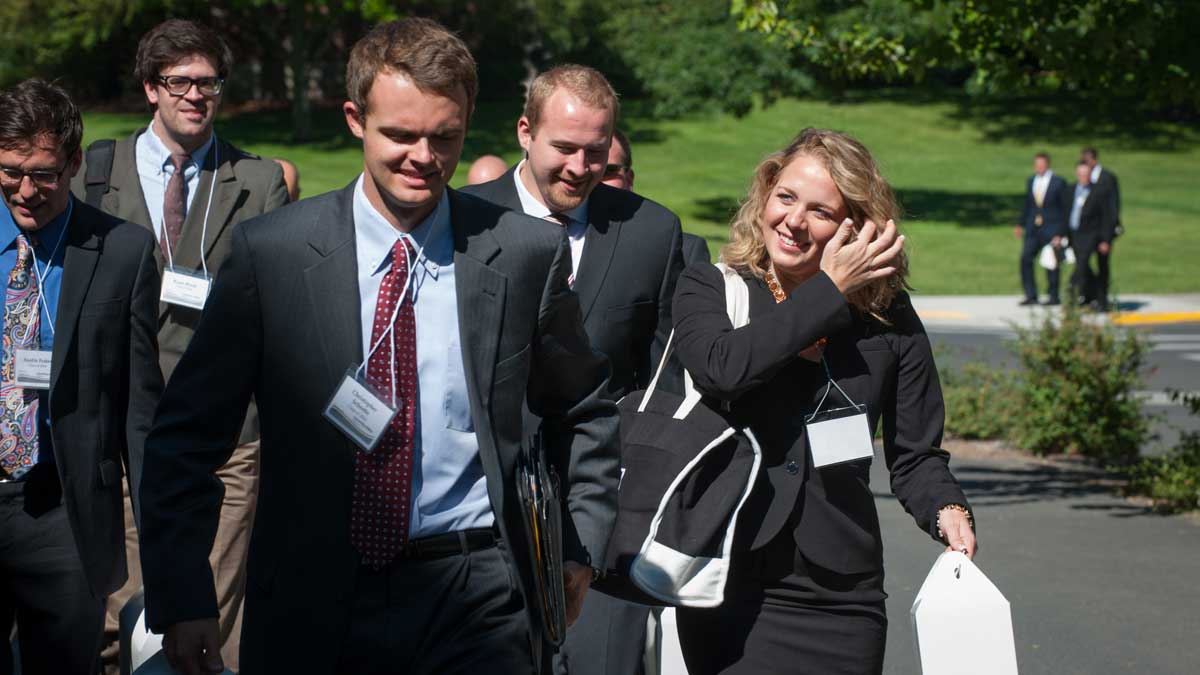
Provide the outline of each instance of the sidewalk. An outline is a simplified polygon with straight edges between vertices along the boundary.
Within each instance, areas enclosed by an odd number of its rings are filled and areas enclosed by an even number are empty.
[[[1018,305],[1022,299],[1021,295],[953,296],[922,295],[914,293],[912,299],[920,317],[928,329],[939,332],[968,331],[1009,332],[1013,326],[1030,327],[1038,323],[1046,316],[1061,309],[1056,307],[1033,306],[1025,307]],[[1200,293],[1185,294],[1130,294],[1120,296],[1118,305],[1108,314],[1090,314],[1096,321],[1105,321],[1120,325],[1156,325],[1177,323],[1200,322]]]

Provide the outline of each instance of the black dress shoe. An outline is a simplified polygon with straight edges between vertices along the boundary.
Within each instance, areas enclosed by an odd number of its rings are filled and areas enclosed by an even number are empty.
[[[1026,298],[1019,303],[1019,306],[1031,306],[1038,304],[1037,298]]]
[[[1044,306],[1058,306],[1061,304],[1059,298],[1050,298],[1045,301],[1041,304]]]

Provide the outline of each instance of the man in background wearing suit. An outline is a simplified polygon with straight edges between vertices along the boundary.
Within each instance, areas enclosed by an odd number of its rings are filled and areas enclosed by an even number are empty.
[[[604,172],[603,184],[619,189],[633,191],[635,173],[632,164],[632,150],[629,138],[619,129],[614,129],[613,138]],[[706,241],[701,236],[683,232],[681,241],[683,262],[684,267],[700,262],[710,263],[711,259]]]
[[[1093,308],[1099,311],[1108,311],[1108,291],[1110,283],[1110,264],[1112,249],[1115,239],[1124,232],[1120,219],[1120,195],[1117,177],[1113,172],[1101,166],[1098,161],[1098,151],[1094,148],[1088,147],[1081,150],[1081,161],[1087,164],[1090,170],[1089,179],[1094,189],[1096,198],[1104,203],[1105,211],[1105,229],[1112,232],[1112,239],[1101,243],[1097,250],[1096,296],[1092,303]]]
[[[1025,198],[1020,220],[1015,231],[1016,235],[1023,240],[1020,261],[1020,271],[1025,298],[1020,304],[1024,306],[1038,304],[1037,286],[1034,274],[1034,264],[1041,250],[1048,245],[1052,247],[1061,264],[1061,239],[1066,233],[1066,221],[1071,208],[1071,201],[1066,182],[1050,170],[1050,159],[1047,153],[1039,152],[1034,159],[1035,174],[1028,179]],[[1048,298],[1045,305],[1060,305],[1059,284],[1059,269],[1047,269]]]
[[[1099,255],[1101,251],[1107,251],[1113,236],[1112,223],[1103,193],[1090,184],[1091,169],[1086,162],[1080,161],[1075,168],[1077,181],[1072,191],[1072,205],[1068,220],[1070,244],[1077,261],[1071,283],[1073,296],[1083,305],[1100,303],[1100,293],[1098,277],[1091,267],[1091,258],[1093,254]]]
[[[363,173],[345,188],[291,205],[234,228],[234,242],[197,330],[163,397],[147,447],[143,496],[142,547],[149,626],[165,633],[165,655],[183,673],[211,672],[223,665],[217,652],[217,605],[206,555],[217,526],[221,484],[212,475],[229,457],[245,405],[256,395],[261,418],[263,471],[251,546],[241,656],[241,673],[532,673],[541,661],[538,591],[516,488],[517,465],[525,442],[522,406],[542,415],[546,460],[559,468],[570,535],[563,546],[567,621],[572,621],[603,558],[615,516],[619,465],[616,406],[605,397],[607,360],[589,347],[576,294],[569,292],[570,250],[560,228],[446,188],[459,160],[477,91],[475,62],[462,41],[431,20],[408,19],[379,25],[354,46],[347,69],[346,122],[363,147]]]
[[[149,229],[160,243],[157,259],[168,293],[174,281],[196,284],[195,276],[211,278],[230,254],[233,225],[283,205],[289,199],[280,166],[244,152],[216,136],[213,127],[222,92],[232,67],[232,53],[221,38],[206,25],[174,18],[155,27],[140,40],[135,69],[153,113],[150,125],[112,146],[111,172],[87,165],[98,161],[95,144],[89,149],[84,166],[72,184],[78,198],[93,197],[93,206]],[[246,417],[237,450],[217,474],[225,486],[220,524],[210,560],[216,576],[222,639],[227,662],[236,670],[245,581],[245,567],[259,474],[257,413],[251,405]],[[159,306],[158,320],[162,370],[168,381],[194,332],[204,297],[188,305],[168,299]],[[127,536],[131,572],[128,584],[110,598],[106,626],[109,640],[104,659],[111,671],[117,658],[118,614],[128,598],[142,586],[136,534],[131,524]]]
[[[0,266],[7,288],[4,312],[0,424],[0,623],[5,638],[0,645],[0,673],[12,673],[13,655],[6,637],[15,618],[23,674],[95,675],[102,636],[105,598],[126,580],[122,494],[123,477],[135,486],[139,478],[144,442],[162,386],[155,336],[159,279],[154,259],[154,239],[146,230],[98,211],[72,197],[69,183],[81,164],[82,121],[78,110],[63,89],[40,80],[27,80],[0,94],[0,183],[6,207],[0,215]]]
[[[649,384],[671,332],[671,304],[676,279],[682,268],[680,220],[667,209],[632,192],[602,185],[618,112],[618,98],[605,77],[594,69],[577,65],[561,65],[538,76],[529,87],[524,113],[517,124],[517,136],[526,158],[497,180],[465,189],[506,208],[561,224],[569,238],[573,263],[572,283],[582,306],[587,333],[594,347],[608,356],[612,363],[611,392],[615,399]],[[558,673],[634,673],[639,671],[648,609],[598,593],[590,594],[579,622],[569,633],[554,667]],[[673,369],[664,385],[682,391],[682,373]]]

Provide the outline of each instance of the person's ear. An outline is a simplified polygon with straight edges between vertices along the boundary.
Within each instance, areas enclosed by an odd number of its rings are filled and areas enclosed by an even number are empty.
[[[359,139],[363,139],[365,134],[365,114],[361,113],[356,104],[350,101],[343,102],[343,110],[347,125],[351,133]]]
[[[528,154],[533,141],[533,132],[531,124],[527,117],[523,116],[517,121],[517,133],[518,141],[523,150]]]

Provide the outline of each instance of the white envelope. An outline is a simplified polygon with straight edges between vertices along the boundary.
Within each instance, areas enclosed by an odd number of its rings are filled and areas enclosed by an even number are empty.
[[[1058,266],[1058,258],[1053,246],[1047,243],[1040,251],[1038,259],[1040,266],[1047,270],[1055,270]]]
[[[970,672],[974,675],[1016,675],[1018,671],[1009,602],[978,568],[961,552],[947,552],[938,557],[917,596],[911,610],[915,647],[923,675],[959,675]]]

